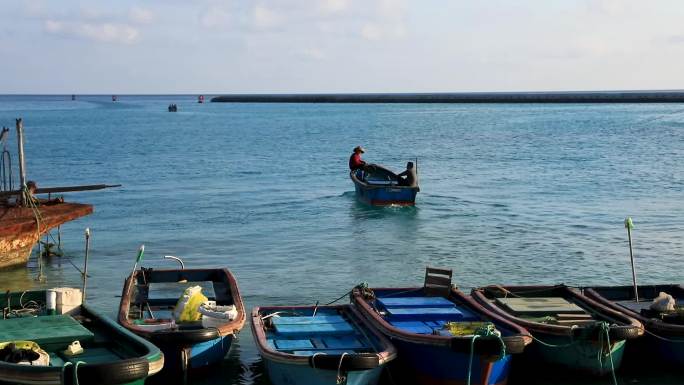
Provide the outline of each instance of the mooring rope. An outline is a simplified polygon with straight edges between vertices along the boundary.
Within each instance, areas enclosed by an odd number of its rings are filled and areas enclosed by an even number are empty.
[[[599,351],[599,359],[600,369],[603,369],[602,355],[603,341],[603,336],[605,336],[605,341],[607,345],[607,350],[609,358],[610,363],[611,373],[614,385],[618,385],[614,365],[612,354],[612,349],[610,339],[610,327],[609,323],[604,321],[600,323],[599,341],[599,345],[602,347]]]
[[[500,353],[500,359],[504,358],[506,354],[505,344],[500,334],[495,328],[494,324],[489,323],[478,328],[473,335],[470,344],[470,351],[466,385],[471,385],[472,366],[475,353],[474,352],[475,341],[479,338],[484,337],[496,337],[499,341],[501,346]]]
[[[71,366],[75,367],[73,368],[73,372],[72,381],[73,385],[81,385],[79,384],[78,375],[78,367],[83,364],[87,363],[79,360],[74,365],[71,361],[66,361],[62,367],[61,370],[62,383],[64,383],[65,372],[67,367]]]
[[[32,211],[36,220],[36,231],[37,239],[40,245],[40,231],[41,227],[42,217],[36,203],[37,201],[32,195],[29,191],[27,186],[24,184],[22,194],[29,207]],[[38,252],[39,273],[37,279],[38,281],[42,281],[46,278],[43,274],[42,256]]]
[[[345,383],[346,381],[346,376],[341,375],[341,369],[344,358],[349,353],[343,352],[341,356],[340,361],[338,366],[337,375],[336,381],[337,385],[341,385]]]

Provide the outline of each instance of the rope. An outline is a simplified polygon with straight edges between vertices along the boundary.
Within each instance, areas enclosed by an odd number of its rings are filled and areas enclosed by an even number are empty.
[[[478,328],[473,335],[470,344],[470,351],[468,369],[467,376],[467,380],[466,384],[469,385],[471,384],[472,367],[474,355],[474,348],[475,342],[478,338],[483,337],[497,337],[501,345],[500,356],[502,360],[506,356],[505,344],[499,332],[495,328],[494,324],[489,323]]]
[[[22,193],[29,207],[32,211],[36,220],[36,234],[40,246],[40,233],[42,218],[40,211],[37,206],[37,201],[30,193],[27,186],[23,186],[23,190]],[[38,255],[39,269],[39,273],[36,279],[41,282],[45,280],[45,277],[43,273],[42,258],[39,251]]]
[[[601,347],[598,354],[599,358],[600,369],[603,369],[602,354],[603,340],[603,336],[605,336],[605,341],[607,345],[607,349],[609,357],[610,365],[611,369],[611,373],[614,385],[618,385],[617,379],[615,374],[615,370],[612,355],[612,351],[610,339],[609,335],[610,331],[610,325],[606,322],[602,322],[600,325],[599,344]]]
[[[66,368],[70,366],[74,366],[73,373],[73,385],[79,385],[78,375],[77,370],[78,372],[78,367],[83,364],[87,364],[85,362],[78,360],[75,365],[73,363],[69,361],[65,362],[61,369],[62,383],[66,382],[64,380]]]
[[[330,305],[337,302],[338,301],[346,297],[351,294],[353,289],[344,294],[338,298],[332,301],[325,304],[325,306]]]
[[[361,282],[360,284],[356,285],[353,289],[348,291],[339,297],[332,301],[325,304],[325,306],[327,306],[337,302],[342,299],[350,295],[353,291],[357,289],[362,291],[363,296],[365,297],[368,295],[372,296],[368,298],[373,298],[373,293],[371,289],[369,287],[367,282]]]
[[[78,373],[77,372],[78,368],[81,364],[85,364],[85,362],[81,361],[77,361],[75,365],[74,364],[73,377],[73,385],[79,385],[78,377]]]
[[[12,316],[18,318],[25,316],[27,314],[31,315],[35,315],[43,309],[44,305],[37,302],[38,301],[31,300],[24,304],[23,302],[23,298],[27,291],[23,291],[19,299],[20,309],[12,309],[10,300],[8,303],[8,307],[5,308],[8,316]]]
[[[326,354],[321,352],[317,352],[313,354],[311,359],[312,367],[317,370],[315,362],[315,357],[319,355],[323,355]]]
[[[475,334],[473,336],[471,340],[470,347],[469,364],[468,365],[467,380],[466,385],[471,385],[472,364],[473,363],[474,351],[474,344],[476,340],[476,339],[480,337],[479,335]]]
[[[341,368],[344,357],[349,354],[345,352],[343,352],[341,356],[340,361],[338,366],[337,375],[336,381],[337,385],[341,385],[345,383],[346,381],[346,376],[341,375]]]

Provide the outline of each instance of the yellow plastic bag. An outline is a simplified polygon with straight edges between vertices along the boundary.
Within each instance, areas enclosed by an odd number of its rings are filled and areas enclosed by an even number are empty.
[[[202,315],[199,313],[198,309],[201,304],[208,301],[208,298],[202,294],[201,290],[202,290],[201,286],[195,286],[186,288],[183,294],[179,299],[174,310],[174,315],[177,322],[192,322],[200,320]]]

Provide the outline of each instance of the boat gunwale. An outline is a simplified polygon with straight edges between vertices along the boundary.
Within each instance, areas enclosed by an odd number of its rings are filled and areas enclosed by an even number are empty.
[[[561,297],[567,300],[572,297],[571,302],[577,304],[586,311],[590,309],[589,313],[597,314],[611,321],[609,328],[613,340],[624,340],[640,337],[644,332],[644,327],[638,320],[616,311],[597,302],[566,285],[514,285],[506,286],[492,285],[472,289],[471,294],[474,299],[483,306],[507,319],[524,327],[533,333],[543,333],[551,335],[575,337],[596,328],[595,324],[570,326],[545,324],[540,322],[536,322],[515,316],[490,302],[488,296],[484,293],[488,289],[504,289],[513,293],[517,290],[522,291],[560,291]],[[601,338],[598,333],[585,335],[585,339],[592,340],[597,340]]]
[[[380,316],[362,295],[358,289],[354,289],[352,293],[352,301],[362,310],[360,311],[373,326],[391,338],[418,344],[446,347],[455,350],[469,348],[473,336],[451,336],[433,335],[412,333],[396,327]],[[468,308],[484,318],[499,324],[502,324],[511,331],[517,333],[510,336],[501,336],[506,348],[506,352],[514,354],[521,353],[527,345],[531,344],[533,340],[531,334],[523,327],[512,322],[482,306],[467,295],[456,288],[452,287],[447,298],[456,305],[464,305]],[[371,290],[412,291],[422,291],[423,287],[403,288],[371,288]],[[485,337],[478,340],[486,340],[489,338]]]
[[[323,369],[312,365],[312,356],[304,356],[287,353],[272,349],[268,344],[263,321],[261,316],[261,312],[268,311],[307,309],[311,309],[315,306],[266,306],[260,307],[253,307],[251,316],[252,320],[251,324],[252,330],[256,343],[258,349],[263,358],[279,363],[300,365]],[[396,358],[398,354],[396,349],[389,339],[370,326],[364,325],[364,318],[352,304],[345,304],[343,305],[332,305],[318,306],[318,309],[334,309],[344,312],[348,317],[348,321],[353,322],[355,327],[361,328],[373,334],[377,338],[379,346],[384,350],[373,353],[348,353],[344,356],[369,357],[377,357],[378,361],[377,367],[381,367]],[[341,360],[341,355],[337,354],[327,356],[339,361]],[[371,370],[372,368],[352,369],[346,369],[348,371]]]
[[[145,338],[152,339],[156,342],[162,344],[194,344],[232,335],[235,335],[241,331],[246,321],[246,316],[243,302],[236,279],[232,273],[228,268],[208,268],[206,269],[198,268],[196,269],[154,269],[155,272],[169,273],[174,272],[198,272],[217,271],[226,276],[226,282],[230,285],[231,294],[234,304],[238,313],[238,317],[234,320],[218,327],[195,329],[184,329],[162,330],[152,331],[139,327],[128,320],[128,315],[132,301],[132,284],[143,271],[142,269],[136,270],[135,274],[131,275],[126,278],[122,292],[118,315],[118,322],[125,328]]]
[[[389,188],[407,190],[414,190],[417,192],[421,191],[418,185],[414,186],[389,185],[375,185],[364,182],[358,179],[355,174],[357,170],[350,170],[350,177],[354,183],[358,185],[367,190],[385,189]],[[383,167],[378,165],[374,165],[375,167],[384,169],[391,172],[391,171]]]
[[[588,297],[604,305],[609,308],[633,318],[637,320],[643,324],[646,330],[650,332],[658,332],[665,333],[669,336],[684,337],[684,325],[680,325],[664,322],[655,318],[650,318],[642,315],[630,309],[624,307],[602,296],[597,290],[606,289],[613,289],[617,288],[624,289],[632,289],[633,286],[595,286],[583,288],[583,293]],[[664,284],[662,285],[639,285],[639,287],[652,287],[663,286],[676,287],[684,293],[684,285],[678,284]]]

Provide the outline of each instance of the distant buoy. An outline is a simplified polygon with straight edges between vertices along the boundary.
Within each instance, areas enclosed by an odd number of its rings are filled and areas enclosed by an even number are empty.
[[[72,101],[76,100],[76,96],[73,94],[72,93],[71,98]]]
[[[204,95],[199,95],[198,99],[198,103],[204,103]]]
[[[112,95],[112,101],[115,102],[119,99],[118,98],[116,95]]]

